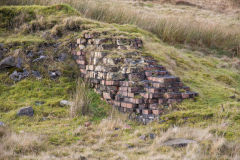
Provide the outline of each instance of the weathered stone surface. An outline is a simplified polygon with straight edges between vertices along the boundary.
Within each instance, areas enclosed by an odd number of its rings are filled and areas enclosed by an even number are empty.
[[[18,81],[19,81],[29,76],[29,72],[25,69],[24,68],[23,72],[14,71],[12,74],[11,73],[9,77],[11,77],[9,78],[17,82]]]
[[[60,102],[60,106],[64,107],[65,106],[73,106],[74,102],[69,101],[65,100],[61,100]]]
[[[11,56],[7,57],[0,61],[0,69],[14,67],[18,66],[17,65],[15,61],[15,57]]]
[[[42,61],[46,59],[47,57],[48,56],[41,55],[40,56],[32,61],[33,63],[36,62]]]
[[[34,115],[34,111],[32,107],[30,106],[28,107],[24,107],[20,109],[19,110],[17,114],[19,116],[33,116]]]
[[[164,142],[163,145],[167,146],[180,147],[184,147],[188,145],[189,144],[197,143],[197,141],[187,139],[181,138],[175,138],[177,139],[172,139]]]
[[[49,71],[49,75],[51,79],[55,79],[61,76],[61,72],[56,70],[54,71]]]

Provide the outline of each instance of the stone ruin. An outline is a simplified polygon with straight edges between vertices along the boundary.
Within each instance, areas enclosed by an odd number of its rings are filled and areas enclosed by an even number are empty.
[[[110,104],[116,107],[120,111],[125,112],[136,113],[137,119],[145,123],[146,123],[160,116],[168,106],[181,102],[185,99],[194,98],[198,94],[190,91],[190,88],[184,85],[179,78],[172,75],[168,72],[164,66],[160,65],[151,57],[143,55],[141,50],[143,46],[142,40],[138,38],[131,38],[122,35],[94,32],[86,32],[77,40],[77,44],[79,47],[79,51],[74,51],[73,54],[80,69],[81,77],[89,81],[91,86]]]

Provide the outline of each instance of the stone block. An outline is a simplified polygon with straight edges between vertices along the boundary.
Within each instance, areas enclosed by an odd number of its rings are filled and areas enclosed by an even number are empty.
[[[126,102],[121,102],[121,107],[128,108],[135,108],[136,106],[136,104],[134,104]]]
[[[94,52],[94,57],[97,58],[101,59],[102,58],[106,56],[108,54],[105,52]]]
[[[151,99],[147,98],[149,99],[144,99],[144,103],[152,104],[153,103],[158,103],[158,99]]]
[[[78,40],[77,38],[77,43],[78,45],[82,44],[86,44],[87,42],[87,40],[83,38],[79,38]]]
[[[149,109],[143,109],[142,112],[142,114],[147,115],[151,114],[153,112]]]
[[[152,112],[152,114],[156,115],[160,115],[164,112],[162,110],[158,109],[153,109]]]
[[[140,109],[144,109],[148,108],[148,104],[139,104],[138,107]]]
[[[152,103],[154,104],[149,104],[149,108],[152,109],[158,109],[159,105],[158,103]]]
[[[179,93],[171,92],[167,92],[169,93],[164,93],[164,98],[169,99],[176,99],[181,98],[181,94]]]
[[[114,100],[113,102],[114,106],[116,106],[120,107],[121,106],[121,102],[119,101]]]
[[[121,91],[128,92],[128,87],[119,87],[120,92]]]
[[[76,60],[77,64],[84,65],[86,65],[86,61],[82,60],[77,60],[77,62]]]
[[[86,65],[86,70],[91,71],[93,71],[95,68],[95,66],[93,65]]]
[[[106,99],[112,99],[112,95],[110,93],[104,92],[103,93],[103,98]]]
[[[80,71],[82,74],[86,74],[86,69],[80,69]]]
[[[132,73],[128,75],[128,79],[131,81],[141,81],[145,79],[145,76],[143,72],[139,72],[141,73]]]

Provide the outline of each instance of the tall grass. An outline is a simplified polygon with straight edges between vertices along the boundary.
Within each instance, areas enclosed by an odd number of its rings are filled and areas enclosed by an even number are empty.
[[[87,84],[82,81],[83,80],[78,80],[78,85],[77,83],[76,91],[73,97],[73,104],[70,109],[70,115],[71,117],[75,117],[81,115],[87,115],[89,112],[89,107],[90,103],[89,92]]]
[[[59,3],[65,3],[69,4],[78,10],[83,16],[100,21],[111,23],[126,24],[132,24],[151,32],[164,41],[173,44],[181,44],[190,46],[196,48],[205,48],[219,50],[223,51],[227,53],[235,56],[239,54],[240,42],[240,30],[233,30],[230,28],[223,27],[216,24],[204,24],[184,18],[176,17],[161,17],[161,15],[151,14],[146,11],[137,9],[126,5],[115,2],[116,3],[104,3],[103,1],[91,0],[56,0],[52,1],[42,0],[14,0],[10,1],[4,0],[0,3],[10,5],[18,5],[22,4],[25,5],[36,4],[47,5]]]

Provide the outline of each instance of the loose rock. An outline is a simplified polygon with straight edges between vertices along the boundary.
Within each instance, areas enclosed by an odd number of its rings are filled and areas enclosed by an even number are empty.
[[[55,79],[59,77],[60,75],[61,77],[61,72],[59,71],[49,71],[49,75],[51,79]]]
[[[28,107],[24,107],[20,109],[19,110],[17,114],[19,116],[33,116],[34,115],[34,111],[32,107],[30,106]]]
[[[38,62],[43,60],[46,59],[46,56],[42,55],[40,55],[40,57],[33,60],[32,62],[35,63],[33,62]]]
[[[61,100],[60,102],[60,106],[64,107],[65,106],[72,106],[73,104],[73,102],[65,100]]]
[[[182,138],[175,138],[177,139],[172,139],[167,141],[162,144],[166,146],[179,147],[184,147],[188,145],[188,144],[197,143],[196,141]]]
[[[16,67],[16,65],[15,58],[12,56],[10,56],[5,58],[1,61],[0,62],[0,69],[7,68]]]
[[[4,123],[0,121],[0,127],[5,126],[5,124]]]
[[[16,82],[21,80],[29,76],[29,72],[28,71],[24,69],[23,72],[14,71],[10,76],[10,79],[14,80]]]

